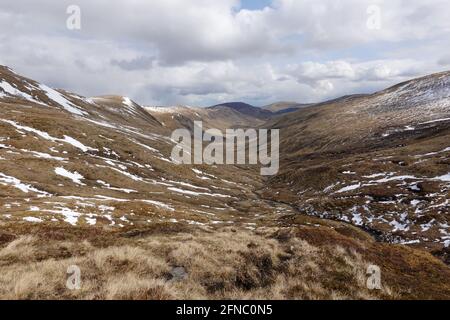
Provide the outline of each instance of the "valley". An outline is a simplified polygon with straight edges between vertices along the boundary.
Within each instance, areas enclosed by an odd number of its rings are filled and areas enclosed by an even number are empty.
[[[86,97],[49,87],[17,74],[7,67],[0,67],[0,264],[0,297],[26,299],[386,299],[450,298],[450,72],[445,72],[410,81],[370,95],[349,96],[318,104],[279,103],[263,109],[242,103],[232,103],[203,108],[185,106],[167,107],[141,106],[127,97],[117,96]],[[176,143],[170,136],[175,129],[195,130],[195,121],[202,121],[204,129],[280,129],[280,171],[276,176],[261,177],[259,165],[178,165],[170,157]],[[65,288],[66,270],[69,265],[80,265],[84,285],[81,290],[72,291]],[[366,270],[369,265],[379,265],[383,273],[383,289],[373,291],[366,287]],[[181,269],[184,276],[180,278],[174,271]]]

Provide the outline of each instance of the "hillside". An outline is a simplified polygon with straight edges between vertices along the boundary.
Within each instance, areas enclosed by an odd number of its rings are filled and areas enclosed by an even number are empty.
[[[146,111],[161,122],[165,128],[170,129],[170,131],[180,128],[187,128],[192,130],[194,125],[194,121],[202,121],[204,128],[214,128],[222,130],[229,128],[248,128],[257,127],[265,123],[265,118],[263,119],[256,117],[228,107],[206,108],[183,106],[179,106],[175,107],[145,107]]]
[[[273,113],[271,111],[267,110],[244,103],[240,102],[229,102],[231,103],[226,103],[214,106],[208,108],[206,109],[217,110],[224,110],[228,109],[236,111],[244,115],[253,117],[258,119],[267,120],[273,117]]]
[[[448,228],[448,186],[446,175],[448,167],[448,115],[447,92],[448,74],[436,75],[363,98],[301,110],[286,117],[269,119],[271,126],[282,128],[282,172],[268,182],[259,175],[259,168],[251,166],[178,166],[171,161],[170,154],[175,143],[169,138],[172,129],[189,126],[197,117],[213,127],[265,125],[266,116],[248,108],[216,107],[204,110],[182,107],[163,110],[143,107],[124,96],[87,97],[61,90],[56,90],[0,67],[0,265],[0,298],[33,299],[371,299],[450,298],[450,268],[441,261],[446,261],[444,249]],[[374,222],[381,214],[377,206],[396,206],[389,209],[399,224],[415,224],[417,233],[402,234],[402,241],[392,241],[374,224],[369,233],[360,228],[357,212],[348,220],[333,214],[354,205],[373,208]],[[374,263],[383,270],[383,290],[370,291],[366,284],[366,268]],[[65,287],[69,265],[77,265],[82,269],[83,290],[71,291]],[[387,172],[386,176],[366,179],[388,180],[381,185],[351,187],[366,176]],[[420,208],[420,220],[409,217],[398,221],[399,212]],[[420,246],[391,244],[411,240],[421,240]],[[421,224],[430,225],[424,232]],[[424,249],[430,249],[440,260]]]
[[[271,111],[273,113],[277,115],[294,112],[298,110],[307,107],[315,105],[313,104],[302,104],[294,102],[278,102],[262,107],[265,110]]]
[[[300,211],[308,215],[345,221],[370,231],[378,239],[393,243],[407,243],[430,251],[449,262],[450,231],[449,198],[450,176],[450,72],[444,72],[409,81],[371,95],[340,99],[302,110],[283,118],[272,121],[269,125],[281,129],[283,162],[281,174],[271,180],[267,195],[273,194],[273,188],[289,189],[289,193],[282,196],[269,197],[295,204]]]

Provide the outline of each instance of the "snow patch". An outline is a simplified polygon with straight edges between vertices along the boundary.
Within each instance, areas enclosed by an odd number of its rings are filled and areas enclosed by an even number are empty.
[[[73,138],[65,135],[63,141],[83,151],[83,152],[92,151],[98,151],[98,149],[96,149],[86,146],[80,142]]]
[[[18,179],[17,178],[0,173],[0,184],[5,185],[10,185],[20,190],[25,193],[34,192],[39,194],[42,196],[49,196],[49,194],[48,193],[37,189],[28,184],[23,183]]]
[[[79,115],[86,115],[87,113],[81,110],[63,96],[62,94],[55,90],[40,83],[39,88],[44,91],[48,98],[57,104],[61,106],[67,111],[74,114]]]
[[[448,174],[437,177],[432,180],[436,180],[446,182],[450,182],[450,173],[448,173]]]
[[[158,201],[148,200],[141,200],[142,202],[154,205],[161,208],[171,211],[175,211],[175,209],[164,203]]]
[[[23,220],[29,222],[35,223],[39,223],[43,222],[43,220],[39,218],[33,217],[24,217]]]
[[[73,138],[68,136],[64,136],[64,139],[60,139],[52,136],[46,132],[26,126],[21,125],[11,120],[0,119],[0,121],[7,123],[13,126],[18,130],[33,133],[46,140],[54,142],[60,142],[67,143],[83,151],[83,152],[92,151],[98,151],[97,149],[91,148],[84,145],[80,142]]]
[[[54,170],[56,174],[62,176],[71,180],[76,184],[81,185],[86,185],[79,180],[84,179],[84,177],[77,172],[72,173],[61,167],[59,167]]]
[[[0,88],[7,94],[12,96],[19,97],[34,103],[41,104],[42,106],[42,102],[35,100],[32,96],[17,89],[7,82],[3,81],[1,81],[0,84]],[[4,96],[3,94],[0,96]]]

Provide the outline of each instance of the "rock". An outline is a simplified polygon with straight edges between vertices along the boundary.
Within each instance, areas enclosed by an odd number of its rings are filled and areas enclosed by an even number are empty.
[[[171,281],[182,281],[187,279],[188,277],[188,273],[187,273],[185,268],[183,267],[175,267],[171,270],[170,275],[172,276]]]

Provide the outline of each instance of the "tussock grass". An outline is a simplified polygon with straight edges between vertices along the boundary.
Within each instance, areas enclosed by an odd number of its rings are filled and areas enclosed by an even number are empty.
[[[43,241],[38,236],[22,236],[0,249],[0,262],[2,269],[0,276],[0,297],[6,299],[215,299],[364,299],[395,298],[393,291],[386,284],[381,291],[369,291],[366,287],[366,270],[369,263],[358,253],[338,245],[326,246],[314,246],[290,233],[284,236],[282,241],[278,240],[280,230],[276,229],[257,233],[246,230],[225,229],[214,233],[199,232],[191,234],[153,235],[136,239],[128,244],[113,245],[105,247],[94,247],[88,240],[79,242],[60,240]],[[67,268],[70,264],[80,266],[82,282],[81,289],[72,291],[66,288]],[[183,267],[187,274],[186,280],[172,279],[171,273],[174,267]]]

